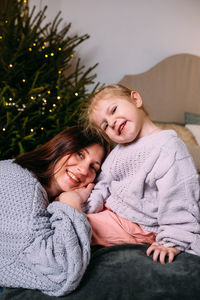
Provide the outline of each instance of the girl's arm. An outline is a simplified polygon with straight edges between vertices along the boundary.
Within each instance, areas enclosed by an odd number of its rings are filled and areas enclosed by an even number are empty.
[[[82,208],[85,213],[96,213],[102,211],[104,207],[104,203],[105,203],[110,194],[110,184],[114,178],[113,177],[111,168],[112,166],[112,162],[115,156],[115,149],[111,151],[111,152],[108,156],[104,162],[102,166],[101,171],[96,181],[97,182],[94,187],[90,196],[86,202],[82,205]]]
[[[156,182],[158,193],[157,198],[159,203],[158,208],[158,215],[159,231],[156,238],[157,243],[168,248],[174,247],[181,251],[185,251],[200,255],[200,219],[199,202],[200,196],[199,177],[196,171],[192,160],[187,151],[180,152],[178,148],[174,161],[169,168]]]

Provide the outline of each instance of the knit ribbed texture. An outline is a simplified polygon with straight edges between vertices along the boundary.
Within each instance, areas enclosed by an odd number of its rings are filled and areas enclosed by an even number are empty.
[[[59,296],[69,293],[75,289],[79,283],[85,271],[90,259],[90,247],[91,229],[85,214],[79,212],[66,204],[60,202],[56,202],[49,204],[45,190],[33,175],[27,170],[12,162],[12,160],[0,161],[0,286],[15,287],[20,287],[34,289],[38,289],[49,295]]]
[[[86,210],[87,214],[101,211],[105,202],[116,213],[121,216],[141,225],[144,229],[157,233],[157,242],[166,246],[166,247],[175,246],[182,251],[186,251],[200,255],[200,244],[199,240],[200,226],[199,200],[200,196],[199,178],[192,159],[186,147],[173,130],[164,130],[164,131],[141,138],[129,145],[117,145],[108,157],[102,166],[102,170],[97,183],[87,203]]]

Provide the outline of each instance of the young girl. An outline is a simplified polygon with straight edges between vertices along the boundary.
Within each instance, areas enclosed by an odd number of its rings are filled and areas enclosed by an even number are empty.
[[[168,255],[168,261],[172,262],[175,256],[182,251],[200,255],[200,222],[199,201],[200,195],[199,178],[193,162],[184,144],[173,130],[160,130],[150,119],[143,106],[142,97],[136,92],[118,84],[105,87],[95,94],[91,99],[87,112],[90,125],[99,128],[114,142],[118,144],[109,155],[104,163],[96,185],[86,204],[86,210],[89,221],[93,229],[93,244],[99,244],[107,246],[119,243],[128,243],[151,244],[147,251],[148,257],[152,252],[154,261],[160,260],[163,265]]]

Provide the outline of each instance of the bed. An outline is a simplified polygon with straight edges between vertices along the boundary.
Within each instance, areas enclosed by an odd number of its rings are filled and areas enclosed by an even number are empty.
[[[145,253],[148,246],[144,245],[119,245],[110,247],[94,247],[92,250],[92,258],[88,268],[77,290],[68,296],[60,297],[64,300],[155,300],[200,300],[200,257],[186,253],[182,253],[178,255],[173,263],[163,265],[153,262],[151,257],[147,257]],[[200,172],[200,69],[200,58],[196,56],[188,54],[179,54],[167,58],[146,72],[135,75],[126,75],[121,79],[120,83],[134,90],[139,91],[143,98],[145,106],[153,120],[161,127],[165,129],[171,128],[177,131],[178,135],[183,139],[194,159],[196,167]],[[21,299],[26,300],[30,299],[35,300],[52,300],[58,298],[45,295],[38,291],[22,289],[5,289],[0,296],[0,300],[16,300]]]

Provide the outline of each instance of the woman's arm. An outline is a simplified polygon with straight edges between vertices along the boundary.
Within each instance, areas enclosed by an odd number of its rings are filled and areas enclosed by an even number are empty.
[[[45,214],[43,210],[38,210],[38,206],[42,198],[39,188],[36,193],[37,195],[33,204],[33,212],[30,218],[29,227],[30,234],[33,236],[33,240],[29,246],[24,251],[25,261],[33,274],[40,281],[41,289],[43,292],[49,295],[59,296],[67,294],[73,291],[78,285],[86,269],[90,259],[90,249],[91,229],[89,224],[85,215],[67,204],[57,201],[50,204],[47,209],[48,214]],[[27,278],[27,287],[30,286],[29,278]],[[38,286],[36,285],[31,288],[38,288]]]

